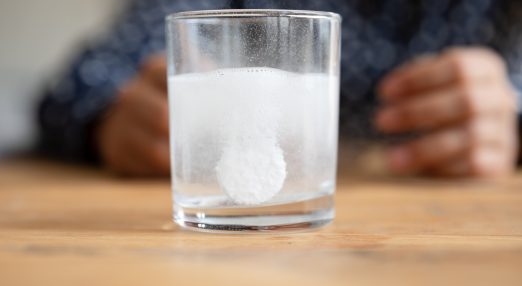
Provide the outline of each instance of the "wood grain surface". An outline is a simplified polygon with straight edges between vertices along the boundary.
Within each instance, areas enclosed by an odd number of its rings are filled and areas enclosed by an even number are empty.
[[[246,235],[204,234],[181,230],[171,222],[171,208],[170,185],[168,179],[130,179],[118,178],[100,170],[43,161],[18,159],[0,163],[0,285],[272,285],[522,285],[522,173],[510,179],[499,181],[459,181],[391,178],[384,176],[350,177],[341,168],[336,197],[337,217],[332,224],[313,232]]]

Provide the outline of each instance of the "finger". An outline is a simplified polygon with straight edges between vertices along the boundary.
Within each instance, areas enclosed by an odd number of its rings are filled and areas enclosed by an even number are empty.
[[[443,165],[435,167],[425,171],[424,173],[428,175],[443,177],[454,178],[465,177],[469,176],[471,170],[470,165],[467,161],[466,155],[459,158],[457,158]]]
[[[410,63],[400,68],[396,71],[385,77],[380,85],[379,89],[382,99],[389,101],[395,101],[418,93],[427,90],[439,88],[454,83],[467,84],[472,81],[478,80],[487,81],[501,79],[505,73],[505,68],[501,59],[492,52],[482,49],[452,49],[445,52],[438,57],[428,57],[423,60]]]
[[[146,174],[165,175],[169,174],[170,167],[168,138],[154,137],[147,133],[147,131],[140,128],[133,128],[130,133],[129,148],[129,152],[125,154],[130,157],[134,157],[136,161],[139,161]]]
[[[141,163],[137,158],[133,157],[126,156],[124,157],[120,157],[114,164],[110,164],[109,167],[113,172],[119,175],[126,176],[137,176],[142,177],[147,176],[151,176],[152,174],[151,168],[148,168]]]
[[[122,133],[114,147],[117,150],[114,150],[115,155],[113,161],[120,173],[132,175],[139,175],[144,176],[149,175],[168,175],[170,166],[169,161],[168,139],[164,138],[158,138],[151,136],[144,129],[134,126],[130,126],[121,132]]]
[[[490,178],[501,177],[511,174],[513,169],[509,162],[506,161],[506,157],[502,155],[504,153],[500,150],[495,148],[483,148],[478,151],[466,154],[440,165],[426,171],[427,174],[449,177],[469,177]]]
[[[376,122],[377,128],[383,132],[393,133],[420,130],[428,130],[458,123],[470,118],[483,115],[494,116],[502,116],[502,114],[509,113],[513,108],[511,100],[502,89],[496,86],[470,87],[459,88],[461,87],[452,87],[447,89],[437,90],[420,96],[409,98],[398,103],[386,106],[377,114]]]
[[[448,162],[456,160],[456,158],[465,157],[471,162],[471,167],[475,167],[476,173],[480,173],[482,168],[482,157],[476,158],[474,156],[485,156],[489,154],[483,155],[481,150],[495,150],[497,155],[504,160],[504,166],[503,170],[513,168],[516,149],[516,144],[514,139],[513,124],[504,118],[492,117],[494,118],[483,117],[462,125],[444,129],[436,132],[425,135],[419,138],[391,149],[388,158],[391,169],[401,173],[414,173],[429,170],[440,170],[448,166]],[[492,166],[498,169],[498,164]]]
[[[470,146],[470,142],[467,130],[461,126],[426,135],[420,138],[393,148],[388,152],[388,164],[392,171],[400,173],[415,173],[449,160],[465,152]]]
[[[123,105],[122,110],[123,108],[128,115],[128,119],[137,124],[141,125],[157,135],[168,136],[169,128],[168,101],[161,91],[140,80],[138,80],[122,92],[123,94],[119,104]]]
[[[383,132],[392,133],[429,129],[456,122],[466,119],[469,115],[465,110],[464,103],[457,90],[445,90],[435,92],[427,95],[416,97],[400,103],[382,108],[377,114],[376,123],[379,130]]]
[[[140,76],[146,81],[149,82],[160,90],[165,91],[164,95],[166,96],[167,86],[167,64],[165,55],[161,54],[149,57],[142,65]]]
[[[112,136],[108,139],[109,141],[108,146],[104,151],[103,158],[108,169],[115,173],[119,175],[128,176],[144,176],[149,174],[151,168],[146,168],[138,158],[134,156],[128,156],[129,153],[127,144],[128,140],[127,138],[121,138]],[[123,133],[123,129],[119,131]]]

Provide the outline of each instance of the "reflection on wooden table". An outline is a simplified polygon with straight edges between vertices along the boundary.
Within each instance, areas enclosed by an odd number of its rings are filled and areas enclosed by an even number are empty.
[[[17,160],[0,163],[0,285],[223,285],[227,283],[246,285],[466,285],[522,285],[522,174],[501,182],[469,181],[430,181],[426,179],[352,178],[341,173],[336,197],[337,217],[333,224],[313,232],[252,235],[213,235],[184,231],[171,224],[171,202],[169,180],[144,180],[115,178],[102,171],[35,160]]]

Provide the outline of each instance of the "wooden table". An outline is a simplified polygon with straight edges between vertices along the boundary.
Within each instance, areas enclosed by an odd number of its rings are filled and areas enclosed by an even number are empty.
[[[500,182],[407,180],[386,178],[358,179],[341,176],[336,197],[337,217],[333,224],[309,233],[261,235],[215,235],[184,231],[171,224],[171,200],[168,180],[137,180],[116,178],[102,171],[35,160],[17,160],[0,163],[0,285],[238,285],[522,285],[522,173],[512,179]]]

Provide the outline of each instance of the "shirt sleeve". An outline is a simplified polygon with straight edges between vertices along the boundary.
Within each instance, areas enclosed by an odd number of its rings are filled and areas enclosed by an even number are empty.
[[[38,148],[42,153],[70,161],[84,161],[96,162],[98,158],[93,136],[93,131],[99,118],[112,103],[117,89],[137,72],[138,67],[143,59],[165,49],[165,28],[164,19],[167,14],[188,10],[199,10],[224,8],[228,4],[227,0],[199,1],[133,0],[128,5],[125,10],[106,34],[93,44],[89,45],[74,58],[69,67],[56,83],[46,89],[43,98],[38,107],[37,117],[39,128]]]

